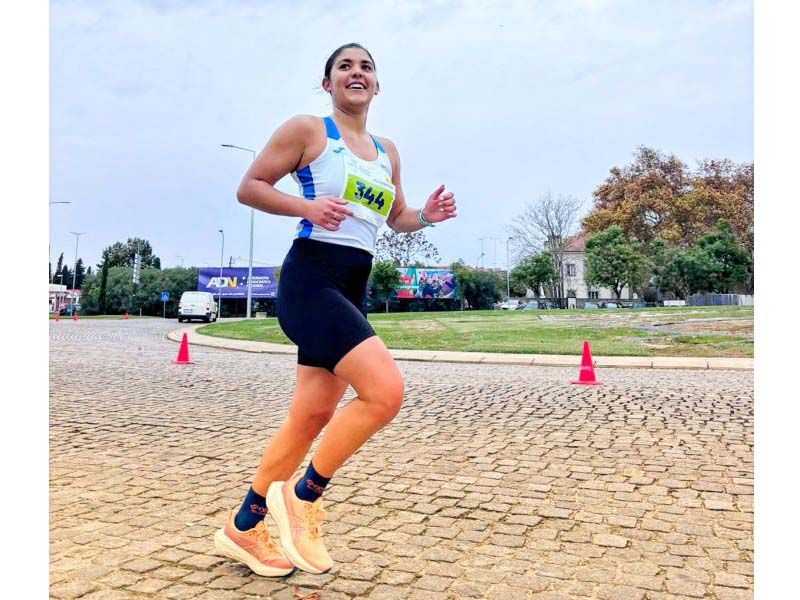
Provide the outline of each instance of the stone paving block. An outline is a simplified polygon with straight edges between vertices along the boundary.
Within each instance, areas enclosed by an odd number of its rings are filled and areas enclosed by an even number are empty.
[[[172,582],[165,580],[148,577],[144,579],[126,589],[130,591],[145,594],[155,594],[164,588],[170,586]]]
[[[50,596],[59,600],[64,599],[64,600],[76,598],[83,596],[96,589],[99,586],[85,581],[71,581],[50,586]]]

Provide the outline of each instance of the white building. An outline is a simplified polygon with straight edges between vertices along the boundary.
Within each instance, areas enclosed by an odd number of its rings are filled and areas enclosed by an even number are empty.
[[[616,296],[611,289],[595,286],[588,286],[585,282],[586,234],[581,233],[567,240],[564,253],[564,292],[566,296],[571,296],[573,292],[578,301],[609,301],[616,300]],[[636,298],[637,294],[631,294],[631,290],[627,286],[622,289],[621,300],[631,300]]]

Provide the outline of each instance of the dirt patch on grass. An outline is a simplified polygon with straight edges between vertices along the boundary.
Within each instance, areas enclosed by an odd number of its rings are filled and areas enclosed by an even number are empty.
[[[752,319],[749,320],[723,320],[695,321],[683,323],[678,323],[671,325],[671,328],[687,334],[705,334],[728,335],[740,337],[753,337],[754,331],[754,323]]]

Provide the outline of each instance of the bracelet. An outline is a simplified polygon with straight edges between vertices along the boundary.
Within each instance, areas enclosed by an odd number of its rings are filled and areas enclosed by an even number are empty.
[[[418,213],[417,217],[419,224],[423,226],[424,227],[435,227],[435,225],[427,220],[424,216],[423,213],[423,209],[420,209]]]

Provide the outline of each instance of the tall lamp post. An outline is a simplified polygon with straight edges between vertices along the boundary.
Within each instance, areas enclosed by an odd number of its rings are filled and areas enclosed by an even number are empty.
[[[249,255],[248,270],[247,293],[247,303],[246,318],[251,319],[252,289],[252,276],[253,254],[254,224],[254,208],[251,207],[250,222],[250,234]],[[253,161],[255,161],[255,150],[230,144],[221,144],[222,147],[238,149],[252,153]]]
[[[222,281],[222,277],[224,254],[224,231],[221,229],[218,230],[222,237],[221,247],[220,270],[218,285],[219,292],[218,293],[218,311],[217,318],[221,317],[221,301]]]
[[[77,264],[78,252],[78,244],[79,236],[84,234],[87,232],[70,232],[71,234],[76,235],[76,240],[75,257],[73,277],[73,294],[74,294],[76,287]],[[74,296],[73,298],[73,312],[74,310],[74,305],[76,304]]]
[[[507,269],[506,267],[507,275],[507,302],[511,301],[510,300],[510,273],[509,250],[509,242],[511,238],[506,238],[507,262]]]

